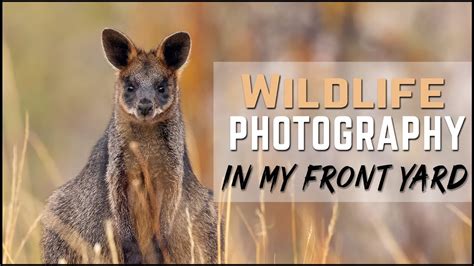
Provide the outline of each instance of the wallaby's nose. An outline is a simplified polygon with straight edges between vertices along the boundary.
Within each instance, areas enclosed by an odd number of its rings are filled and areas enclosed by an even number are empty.
[[[141,99],[138,104],[138,110],[141,115],[146,116],[152,111],[153,104],[152,103],[149,99]]]

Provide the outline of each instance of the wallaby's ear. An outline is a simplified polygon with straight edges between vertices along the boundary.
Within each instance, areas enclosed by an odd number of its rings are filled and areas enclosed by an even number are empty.
[[[185,32],[177,32],[165,38],[162,43],[158,51],[158,55],[157,56],[161,58],[167,66],[169,68],[173,70],[177,70],[183,66],[186,62],[188,58],[190,52],[191,46],[191,40],[189,34]]]
[[[102,33],[102,43],[103,47],[106,57],[111,65],[115,68],[120,70],[127,66],[131,59],[135,56],[137,52],[135,47],[131,40],[122,33],[112,29],[104,29]]]

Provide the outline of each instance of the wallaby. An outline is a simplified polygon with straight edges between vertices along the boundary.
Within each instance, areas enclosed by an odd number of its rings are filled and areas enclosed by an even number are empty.
[[[42,240],[43,262],[56,263],[63,258],[67,263],[91,262],[95,259],[111,263],[114,259],[126,263],[145,263],[149,262],[170,263],[216,263],[218,256],[218,241],[218,234],[218,215],[211,191],[200,184],[193,172],[188,156],[180,102],[179,75],[187,61],[192,46],[189,33],[179,32],[171,35],[164,39],[159,47],[147,52],[136,47],[127,36],[113,29],[105,29],[102,33],[102,43],[107,60],[117,71],[113,113],[105,133],[95,146],[86,165],[78,176],[57,189],[49,199],[42,218],[43,232]],[[112,221],[108,231],[104,225],[107,220]]]

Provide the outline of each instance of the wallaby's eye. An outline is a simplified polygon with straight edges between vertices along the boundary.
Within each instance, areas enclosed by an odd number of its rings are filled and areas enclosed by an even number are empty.
[[[125,89],[129,92],[133,92],[135,89],[135,87],[131,86],[129,86]]]
[[[160,93],[164,93],[165,91],[165,87],[163,86],[159,86],[157,89],[158,92]]]

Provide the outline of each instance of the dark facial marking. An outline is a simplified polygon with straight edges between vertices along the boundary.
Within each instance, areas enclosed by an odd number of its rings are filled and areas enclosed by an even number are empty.
[[[136,97],[136,92],[138,89],[138,84],[134,83],[131,78],[127,76],[128,77],[124,77],[123,81],[124,91],[124,102],[129,106],[131,106],[132,105],[134,100]],[[133,90],[130,90],[130,88],[133,88]]]
[[[166,104],[169,98],[170,89],[169,86],[168,81],[167,79],[156,82],[155,83],[154,88],[156,92],[157,98],[160,105],[162,106]]]

